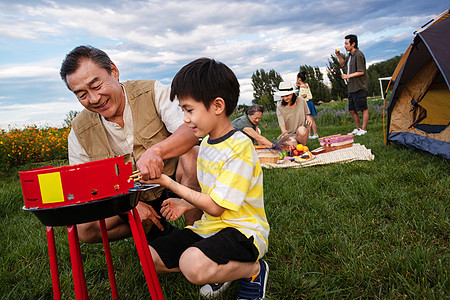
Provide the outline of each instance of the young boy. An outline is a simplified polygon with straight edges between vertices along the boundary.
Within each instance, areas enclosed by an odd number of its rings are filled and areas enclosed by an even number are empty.
[[[163,202],[162,215],[172,221],[178,218],[188,209],[196,207],[203,211],[203,217],[190,226],[155,240],[149,244],[157,272],[182,272],[189,281],[195,284],[202,285],[201,294],[208,297],[215,297],[234,280],[240,279],[239,299],[264,299],[269,269],[267,263],[260,258],[267,252],[269,228],[264,208],[263,195],[263,179],[262,170],[251,140],[241,132],[233,128],[229,118],[237,104],[239,96],[239,84],[233,72],[225,64],[206,58],[200,58],[183,67],[174,78],[171,89],[171,100],[178,96],[179,104],[184,112],[184,121],[194,132],[197,137],[204,137],[200,146],[197,164],[197,173],[201,193],[181,185],[164,174],[158,179],[152,181],[170,189],[183,199],[172,198]]]

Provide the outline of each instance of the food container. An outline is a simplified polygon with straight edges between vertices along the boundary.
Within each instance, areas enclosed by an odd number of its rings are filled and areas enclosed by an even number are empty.
[[[125,164],[123,156],[80,164],[60,167],[45,167],[19,172],[24,200],[23,210],[33,212],[45,226],[55,226],[72,225],[102,219],[128,211],[136,206],[140,193],[159,185],[140,186],[135,184],[134,180],[130,178],[132,171],[131,163]]]
[[[265,150],[257,150],[257,153],[261,164],[264,163],[277,163],[279,155],[279,151],[275,150],[263,149]]]
[[[321,145],[321,147],[312,151],[313,154],[319,154],[324,152],[328,152],[340,149],[352,147],[353,145],[353,134],[344,135],[338,134],[339,135],[334,135],[321,138],[319,138],[319,141]]]

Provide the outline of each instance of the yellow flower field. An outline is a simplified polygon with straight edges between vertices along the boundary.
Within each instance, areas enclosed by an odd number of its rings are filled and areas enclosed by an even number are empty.
[[[39,128],[35,125],[30,125],[20,129],[14,128],[0,129],[0,166],[2,169],[22,165],[27,163],[47,161],[55,159],[63,159],[67,158],[67,138],[70,131],[69,127],[58,128],[54,127],[43,128]]]

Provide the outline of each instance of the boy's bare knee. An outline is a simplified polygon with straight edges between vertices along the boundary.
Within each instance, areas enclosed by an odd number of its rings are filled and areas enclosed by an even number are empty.
[[[183,274],[190,282],[198,285],[202,285],[208,283],[209,281],[211,269],[208,263],[208,259],[210,261],[200,249],[194,247],[190,247],[184,252],[180,258],[179,263],[180,269]]]

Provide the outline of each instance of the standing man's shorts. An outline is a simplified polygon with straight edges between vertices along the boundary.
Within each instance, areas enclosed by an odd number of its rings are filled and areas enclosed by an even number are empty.
[[[368,109],[367,100],[367,94],[366,90],[359,90],[359,91],[351,93],[348,94],[349,103],[348,107],[349,111],[354,111],[358,112],[363,111]]]

